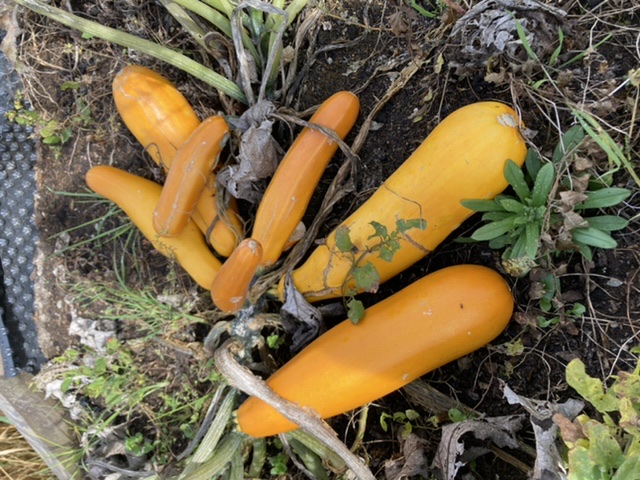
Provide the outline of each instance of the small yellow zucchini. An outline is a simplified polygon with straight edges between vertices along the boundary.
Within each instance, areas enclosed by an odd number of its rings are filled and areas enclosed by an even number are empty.
[[[189,221],[180,234],[174,237],[160,237],[155,231],[152,218],[154,210],[160,196],[162,187],[154,182],[110,166],[95,166],[86,173],[86,182],[90,189],[117,204],[129,217],[142,233],[160,253],[178,262],[201,287],[209,289],[221,266],[220,262],[209,249],[203,235],[193,222]]]
[[[519,132],[520,122],[516,113],[509,107],[499,102],[480,102],[458,109],[443,120],[403,164],[352,214],[317,247],[303,264],[293,271],[292,276],[295,287],[310,301],[339,297],[356,288],[350,274],[355,257],[362,265],[370,262],[376,269],[382,283],[409,267],[432,251],[473,212],[460,204],[463,199],[491,199],[508,187],[503,171],[508,158],[522,166],[527,152],[525,142]],[[400,237],[400,248],[389,263],[370,250],[380,239],[371,236],[374,230],[370,223],[375,221],[387,228],[388,232],[396,231],[396,221],[420,219],[427,223],[425,229],[411,228]],[[347,227],[354,249],[344,254],[336,246],[336,230]],[[279,296],[283,295],[284,279],[279,286]]]
[[[364,318],[357,324],[345,320],[316,339],[269,378],[266,383],[279,395],[326,418],[352,410],[382,397],[435,369],[485,346],[502,332],[511,318],[514,302],[507,284],[499,274],[489,268],[472,265],[461,265],[442,269],[426,276],[386,299],[367,309]],[[250,397],[237,410],[237,420],[240,431],[255,437],[264,437],[286,432],[298,427],[273,408],[255,397]]]
[[[243,239],[225,262],[213,282],[210,289],[213,302],[220,310],[226,313],[235,313],[243,307],[248,293],[251,282],[262,259],[262,248],[258,241],[251,238]]]
[[[112,83],[113,97],[118,111],[124,123],[157,164],[168,170],[177,151],[198,126],[200,121],[189,102],[175,86],[163,76],[145,67],[134,65],[125,67],[117,74]]]
[[[199,198],[196,209],[192,215],[192,219],[204,234],[208,242],[214,250],[222,256],[227,257],[230,255],[244,234],[244,224],[239,215],[236,199],[231,196],[223,217],[218,210],[216,197],[215,174],[211,174],[208,178],[204,189]]]
[[[338,144],[319,130],[307,126],[299,134],[280,163],[262,198],[257,211],[251,237],[260,242],[263,248],[262,265],[269,266],[277,261],[289,239],[302,219],[314,191],[328,163],[338,148]],[[359,100],[352,92],[343,91],[335,94],[323,102],[309,122],[333,130],[339,138],[344,139],[355,123],[359,110]]]
[[[169,80],[148,68],[136,65],[130,65],[122,69],[116,76],[112,84],[113,97],[118,111],[124,123],[158,165],[168,172],[178,150],[187,140],[199,125],[200,121],[192,107],[186,99]],[[219,214],[216,203],[215,177],[213,173],[207,181],[192,218],[205,235],[210,245],[223,256],[228,256],[243,236],[244,225],[238,215],[235,201],[230,202],[223,220]]]
[[[212,116],[202,122],[177,152],[167,175],[158,204],[154,212],[153,221],[156,232],[161,235],[172,236],[179,234],[190,218],[197,205],[208,179],[217,163],[220,154],[228,138],[229,130],[226,121],[221,116]]]

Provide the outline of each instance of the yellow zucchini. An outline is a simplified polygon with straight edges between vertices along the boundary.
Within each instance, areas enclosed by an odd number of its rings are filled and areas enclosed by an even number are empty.
[[[198,126],[200,122],[191,105],[169,80],[148,68],[136,65],[130,65],[122,69],[113,80],[112,89],[116,107],[124,123],[157,164],[168,170],[177,151]]]
[[[210,290],[213,303],[222,311],[226,313],[234,313],[240,310],[244,305],[250,285],[262,258],[262,247],[256,240],[249,238],[243,240],[226,260],[212,284]]]
[[[212,175],[219,156],[228,138],[229,130],[226,121],[221,116],[212,116],[202,122],[177,152],[167,175],[158,204],[154,212],[153,221],[157,233],[168,236],[175,236],[183,229],[196,207],[210,175]]]
[[[169,80],[148,68],[136,65],[130,65],[122,69],[113,80],[112,89],[114,100],[118,111],[124,123],[158,165],[168,172],[178,150],[200,124],[198,117],[190,104]],[[207,180],[195,211],[191,217],[207,238],[210,245],[223,256],[229,256],[243,235],[244,226],[238,215],[235,201],[230,202],[224,221],[219,214],[216,203],[215,177],[213,173]]]
[[[513,311],[513,299],[506,282],[494,270],[474,265],[461,265],[446,268],[427,275],[390,297],[367,309],[364,318],[356,325],[347,319],[315,340],[269,378],[266,383],[279,395],[326,418],[350,411],[390,393],[432,370],[481,348],[500,334],[509,322]],[[238,429],[249,435],[259,437],[274,435],[295,429],[296,425],[288,420],[276,410],[257,398],[251,396],[237,410]]]
[[[369,262],[377,269],[382,283],[412,265],[432,251],[473,212],[460,204],[463,199],[491,199],[508,187],[503,171],[508,158],[520,165],[524,164],[527,148],[518,128],[520,122],[517,115],[510,107],[498,102],[480,102],[460,108],[442,121],[404,163],[375,191],[373,195],[337,228],[347,228],[355,249],[345,255],[336,246],[336,229],[327,237],[325,242],[314,250],[308,259],[291,274],[295,285],[310,301],[339,297],[356,288],[350,273],[356,258],[362,266]],[[396,221],[420,219],[427,223],[425,229],[412,228],[401,236],[399,249],[389,263],[370,250],[380,239],[370,237],[375,232],[370,222],[377,222],[387,228],[388,232],[396,231]],[[284,278],[279,287],[279,296],[283,295]]]
[[[209,289],[221,266],[220,262],[209,249],[203,235],[193,222],[189,221],[180,234],[174,237],[160,237],[155,231],[152,218],[154,210],[160,196],[162,187],[154,182],[110,166],[95,166],[89,170],[86,176],[86,182],[90,189],[117,204],[129,217],[142,233],[160,253],[178,262],[196,282],[205,289]]]
[[[313,193],[328,163],[338,148],[337,143],[318,130],[306,126],[299,134],[278,167],[261,200],[257,211],[251,237],[257,240],[263,247],[262,265],[269,266],[277,261],[291,236],[302,219]],[[359,110],[359,100],[353,93],[344,91],[335,94],[325,100],[310,120],[310,123],[322,126],[334,131],[339,138],[344,139],[356,121]]]

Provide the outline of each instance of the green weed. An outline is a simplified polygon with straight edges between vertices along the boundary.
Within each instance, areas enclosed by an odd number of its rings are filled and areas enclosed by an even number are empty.
[[[559,422],[562,437],[567,447],[568,480],[592,479],[613,480],[632,479],[637,478],[640,470],[640,364],[631,372],[621,372],[615,377],[612,385],[608,389],[600,379],[593,378],[586,373],[584,363],[576,358],[567,365],[566,374],[567,383],[583,398],[589,402],[598,412],[597,419],[582,414],[572,423],[568,421]],[[640,354],[640,349],[636,348],[631,352]]]
[[[404,439],[411,433],[412,433],[415,427],[415,422],[420,418],[420,414],[414,410],[410,409],[403,411],[398,411],[391,414],[384,412],[381,414],[379,419],[380,425],[383,431],[388,432],[390,427],[389,420],[398,425],[401,429],[401,434]]]
[[[593,259],[592,247],[609,249],[617,247],[617,243],[610,233],[627,227],[628,221],[615,215],[592,215],[590,211],[616,206],[622,202],[630,195],[630,191],[624,188],[608,187],[599,181],[585,182],[586,176],[582,175],[576,180],[567,173],[563,176],[558,173],[572,162],[575,151],[585,137],[584,131],[579,124],[564,133],[554,151],[551,159],[543,161],[535,150],[529,150],[523,171],[512,160],[507,161],[504,171],[505,178],[516,195],[502,194],[491,200],[466,200],[461,203],[469,209],[483,213],[482,219],[487,223],[475,231],[471,236],[472,241],[487,241],[492,249],[505,249],[502,258],[504,267],[511,274],[520,276],[529,272],[540,256],[557,253],[564,250],[577,250],[588,260]]]
[[[380,278],[377,270],[371,262],[363,262],[365,256],[374,253],[387,262],[391,262],[395,254],[401,247],[400,241],[408,230],[416,228],[422,230],[426,229],[426,220],[419,219],[396,219],[396,229],[390,232],[387,227],[375,221],[370,222],[374,232],[368,237],[368,240],[377,239],[377,243],[356,255],[357,250],[351,239],[348,227],[343,225],[336,229],[336,246],[341,253],[350,258],[352,266],[345,280],[343,296],[348,313],[348,317],[353,323],[357,323],[364,315],[364,304],[354,297],[357,291],[376,292],[380,284]],[[354,287],[346,290],[346,286],[353,279]]]

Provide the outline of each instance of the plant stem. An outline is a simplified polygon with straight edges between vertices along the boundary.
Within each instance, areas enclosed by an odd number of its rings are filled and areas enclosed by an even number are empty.
[[[232,39],[232,30],[230,20],[224,17],[221,13],[198,0],[172,0],[177,4],[189,10],[203,18],[213,25],[230,39]],[[241,31],[243,46],[249,51],[256,61],[257,64],[260,65],[261,59],[251,39],[243,28]]]
[[[233,13],[234,6],[227,0],[203,0],[203,2],[219,11],[223,13],[227,16],[230,21]]]
[[[207,68],[195,61],[173,50],[155,43],[77,16],[63,10],[45,4],[38,0],[15,0],[17,4],[21,5],[39,14],[43,15],[69,27],[124,47],[140,51],[174,66],[214,87],[227,95],[245,104],[247,101],[241,89],[234,82]]]
[[[160,0],[160,2],[163,6],[173,17],[191,36],[201,47],[207,50],[207,46],[204,40],[205,32],[184,10],[176,1],[170,0]]]

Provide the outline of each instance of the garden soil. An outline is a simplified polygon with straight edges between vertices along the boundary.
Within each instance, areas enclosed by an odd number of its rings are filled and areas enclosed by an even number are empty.
[[[318,232],[320,239],[369,196],[447,114],[464,105],[481,100],[498,100],[516,107],[526,125],[529,145],[548,156],[558,141],[558,135],[576,122],[566,104],[582,105],[604,120],[620,143],[628,142],[634,163],[640,146],[637,122],[633,138],[627,138],[638,87],[620,86],[640,61],[638,49],[640,10],[623,8],[593,25],[600,8],[587,1],[546,2],[566,13],[560,20],[556,11],[539,13],[549,25],[557,21],[566,31],[565,41],[555,65],[562,65],[586,50],[588,54],[563,68],[549,69],[555,83],[546,82],[542,69],[523,49],[465,56],[460,40],[450,34],[466,9],[479,2],[432,2],[443,6],[435,12],[430,2],[417,2],[434,15],[430,19],[403,1],[353,1],[329,4],[306,51],[300,51],[300,71],[308,69],[286,112],[304,112],[340,89],[356,91],[362,102],[361,116],[347,143],[352,143],[367,116],[395,83],[404,83],[377,112],[358,154],[348,193],[335,206]],[[92,165],[113,165],[158,181],[163,178],[117,116],[111,94],[111,81],[118,70],[130,63],[144,64],[170,78],[192,103],[202,119],[223,107],[216,90],[144,55],[81,34],[20,8],[15,63],[34,111],[70,130],[70,137],[63,145],[46,145],[39,139],[36,221],[40,237],[40,253],[37,265],[37,324],[41,348],[47,358],[54,358],[79,341],[68,330],[79,310],[68,287],[79,279],[101,282],[117,282],[117,265],[136,263],[136,268],[127,268],[128,282],[163,293],[168,287],[185,294],[203,296],[184,275],[142,241],[139,245],[141,256],[120,258],[118,242],[87,242],[96,232],[93,220],[106,214],[107,204],[87,201],[84,175]],[[500,381],[522,396],[558,403],[577,396],[565,381],[564,368],[572,358],[581,358],[590,374],[603,379],[636,366],[629,350],[639,342],[640,230],[638,226],[638,187],[623,169],[614,175],[613,184],[631,189],[632,195],[614,214],[633,220],[628,227],[615,235],[619,246],[610,250],[597,250],[591,262],[574,252],[561,252],[548,267],[562,284],[562,294],[556,300],[558,317],[554,324],[541,329],[535,317],[541,314],[536,297],[536,272],[518,279],[504,273],[499,254],[484,243],[459,243],[458,237],[468,237],[481,223],[478,215],[467,221],[431,255],[380,288],[378,292],[361,296],[365,305],[372,305],[427,273],[449,265],[467,263],[482,264],[503,272],[517,300],[514,321],[492,345],[423,377],[438,391],[488,417],[520,413],[522,408],[506,403]],[[197,50],[158,2],[79,2],[60,2],[103,24],[123,28],[161,43]],[[382,472],[385,462],[402,457],[402,441],[394,424],[386,432],[377,420],[381,414],[419,409],[404,392],[397,392],[371,406],[370,425],[363,440],[373,471]],[[503,458],[490,454],[478,459],[474,478],[525,479],[527,474]],[[309,221],[345,157],[339,153],[329,166],[310,205]],[[532,43],[545,66],[558,45],[557,25],[553,25],[554,38],[541,35]],[[427,441],[427,458],[433,458],[440,431],[423,422],[416,432]],[[347,416],[333,422],[341,437],[352,441],[354,433]],[[607,159],[591,144],[583,149],[597,167],[607,169]],[[284,147],[291,141],[291,129],[282,123],[275,130],[276,137]],[[575,318],[563,313],[575,302],[586,306],[585,314]],[[104,230],[122,224],[122,216],[110,216],[100,225]],[[250,203],[240,202],[241,213],[248,219],[256,209]],[[534,459],[515,450],[510,453],[531,468]],[[611,33],[611,40],[594,49],[593,42]],[[340,320],[344,312],[325,318],[328,326]],[[523,440],[533,446],[533,435],[524,429]],[[202,342],[202,331],[194,339]]]

